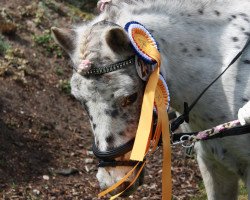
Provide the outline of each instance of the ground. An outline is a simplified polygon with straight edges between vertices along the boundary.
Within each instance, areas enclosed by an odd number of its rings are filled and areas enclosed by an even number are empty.
[[[96,165],[97,161],[93,156],[91,150],[92,135],[87,117],[80,105],[70,94],[69,80],[72,73],[69,59],[53,41],[50,34],[50,27],[54,26],[61,27],[66,27],[72,24],[91,19],[93,15],[93,4],[78,4],[74,1],[52,0],[33,1],[25,0],[1,0],[0,7],[0,131],[0,199],[28,199],[32,200],[45,199],[71,200],[84,199],[97,199],[97,195],[100,190],[95,175],[97,171]],[[174,199],[191,199],[200,195],[199,186],[202,180],[195,160],[185,158],[182,148],[176,146],[173,150],[172,168],[173,174],[173,189]],[[161,199],[161,149],[150,160],[147,164],[147,172],[144,185],[129,198],[134,199]]]

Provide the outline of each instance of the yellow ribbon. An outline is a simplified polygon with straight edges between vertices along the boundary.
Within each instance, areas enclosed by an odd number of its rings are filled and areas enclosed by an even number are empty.
[[[158,145],[159,140],[162,132],[163,148],[163,159],[162,182],[162,200],[171,200],[172,196],[172,191],[171,168],[171,149],[170,140],[169,121],[167,113],[167,107],[168,99],[166,90],[163,85],[163,84],[159,78],[159,74],[161,62],[161,57],[159,52],[156,48],[151,45],[141,45],[145,47],[143,50],[152,58],[157,62],[157,66],[150,77],[146,87],[143,99],[141,114],[135,140],[130,159],[135,160],[142,161],[144,158],[146,153],[147,143],[150,138],[150,127],[152,123],[153,102],[155,101],[158,113],[158,120],[154,137],[154,142],[152,152],[154,152]]]
[[[156,127],[155,136],[154,150],[157,146],[161,134],[162,132],[163,150],[163,160],[162,181],[162,199],[165,200],[171,200],[172,194],[172,190],[171,169],[171,149],[170,138],[169,121],[167,112],[166,107],[167,109],[168,99],[168,94],[163,84],[160,79],[159,79],[156,91],[156,95],[155,102],[157,108],[158,116],[158,120],[157,124],[158,126],[158,123],[161,128],[157,129]]]
[[[157,147],[162,132],[163,150],[163,160],[162,183],[162,200],[171,200],[172,194],[171,166],[171,149],[170,142],[169,121],[166,108],[167,108],[167,94],[163,84],[159,78],[160,67],[161,63],[161,56],[158,50],[154,45],[151,39],[140,29],[136,29],[133,36],[141,50],[142,51],[156,62],[157,64],[149,79],[145,89],[142,105],[141,113],[137,131],[133,148],[131,153],[130,160],[143,161],[145,156],[149,151],[149,143],[151,139],[152,115],[155,102],[157,108],[158,116],[158,120],[153,140],[153,145],[151,153],[153,153]],[[98,197],[104,196],[118,187],[131,176],[138,166],[139,161],[134,168],[125,175],[122,179],[112,186],[98,195]],[[146,162],[143,162],[137,174],[128,187],[123,191],[116,195],[111,197],[112,200],[118,197],[123,193],[130,187],[132,186],[139,176]]]
[[[157,82],[159,78],[159,67],[157,66],[150,77],[147,85],[145,89],[141,111],[141,116],[139,122],[137,131],[133,148],[131,154],[130,159],[132,160],[143,161],[146,151],[147,144],[149,137],[151,128],[152,120],[152,116],[154,105],[155,87],[156,89]]]

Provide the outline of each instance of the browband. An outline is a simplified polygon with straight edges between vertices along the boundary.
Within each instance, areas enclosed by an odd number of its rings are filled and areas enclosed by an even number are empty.
[[[126,67],[130,65],[135,64],[135,56],[130,57],[129,59],[112,64],[107,66],[99,67],[91,67],[91,69],[85,72],[86,71],[82,71],[81,74],[81,75],[85,76],[86,75],[99,75],[115,71]]]

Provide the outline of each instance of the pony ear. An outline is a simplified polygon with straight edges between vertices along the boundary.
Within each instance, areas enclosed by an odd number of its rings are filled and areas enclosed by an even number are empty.
[[[105,38],[108,45],[115,53],[122,53],[131,52],[132,50],[131,46],[130,45],[130,41],[128,37],[126,32],[121,28],[113,28],[109,30],[106,35],[106,38]]]
[[[72,53],[75,48],[75,41],[76,33],[73,29],[69,29],[63,28],[52,27],[51,29],[53,37],[56,43],[58,43],[69,55],[72,54]]]

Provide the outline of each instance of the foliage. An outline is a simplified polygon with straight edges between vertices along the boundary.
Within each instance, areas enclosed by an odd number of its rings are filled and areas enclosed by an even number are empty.
[[[46,14],[45,11],[45,7],[43,2],[39,2],[37,12],[36,10],[34,22],[35,22],[37,26],[38,25],[42,24],[42,23],[44,20],[44,15]]]
[[[70,95],[71,93],[71,88],[69,80],[60,80],[59,84],[60,88],[65,94]]]
[[[204,184],[202,183],[204,182],[200,182],[199,185],[199,192],[197,196],[190,199],[193,200],[207,200],[207,197]]]
[[[244,184],[240,181],[239,193],[239,197],[238,200],[248,200],[248,194],[247,189]]]
[[[64,72],[62,68],[61,67],[57,67],[55,71],[58,76],[63,76]]]
[[[10,45],[6,42],[5,42],[3,37],[0,35],[0,55],[5,55],[6,51],[10,48]]]
[[[5,160],[1,159],[0,160],[0,166],[5,166],[6,164]]]
[[[207,198],[204,184],[203,183],[202,181],[199,185],[199,194],[195,197],[191,198],[191,200],[207,200]],[[239,187],[239,195],[238,200],[248,200],[247,190],[243,182],[241,181],[240,180]]]
[[[62,51],[59,46],[54,43],[53,39],[49,30],[45,30],[43,34],[38,36],[36,34],[33,38],[35,42],[38,46],[42,46],[46,51],[49,54],[54,54],[58,57],[62,57]]]

